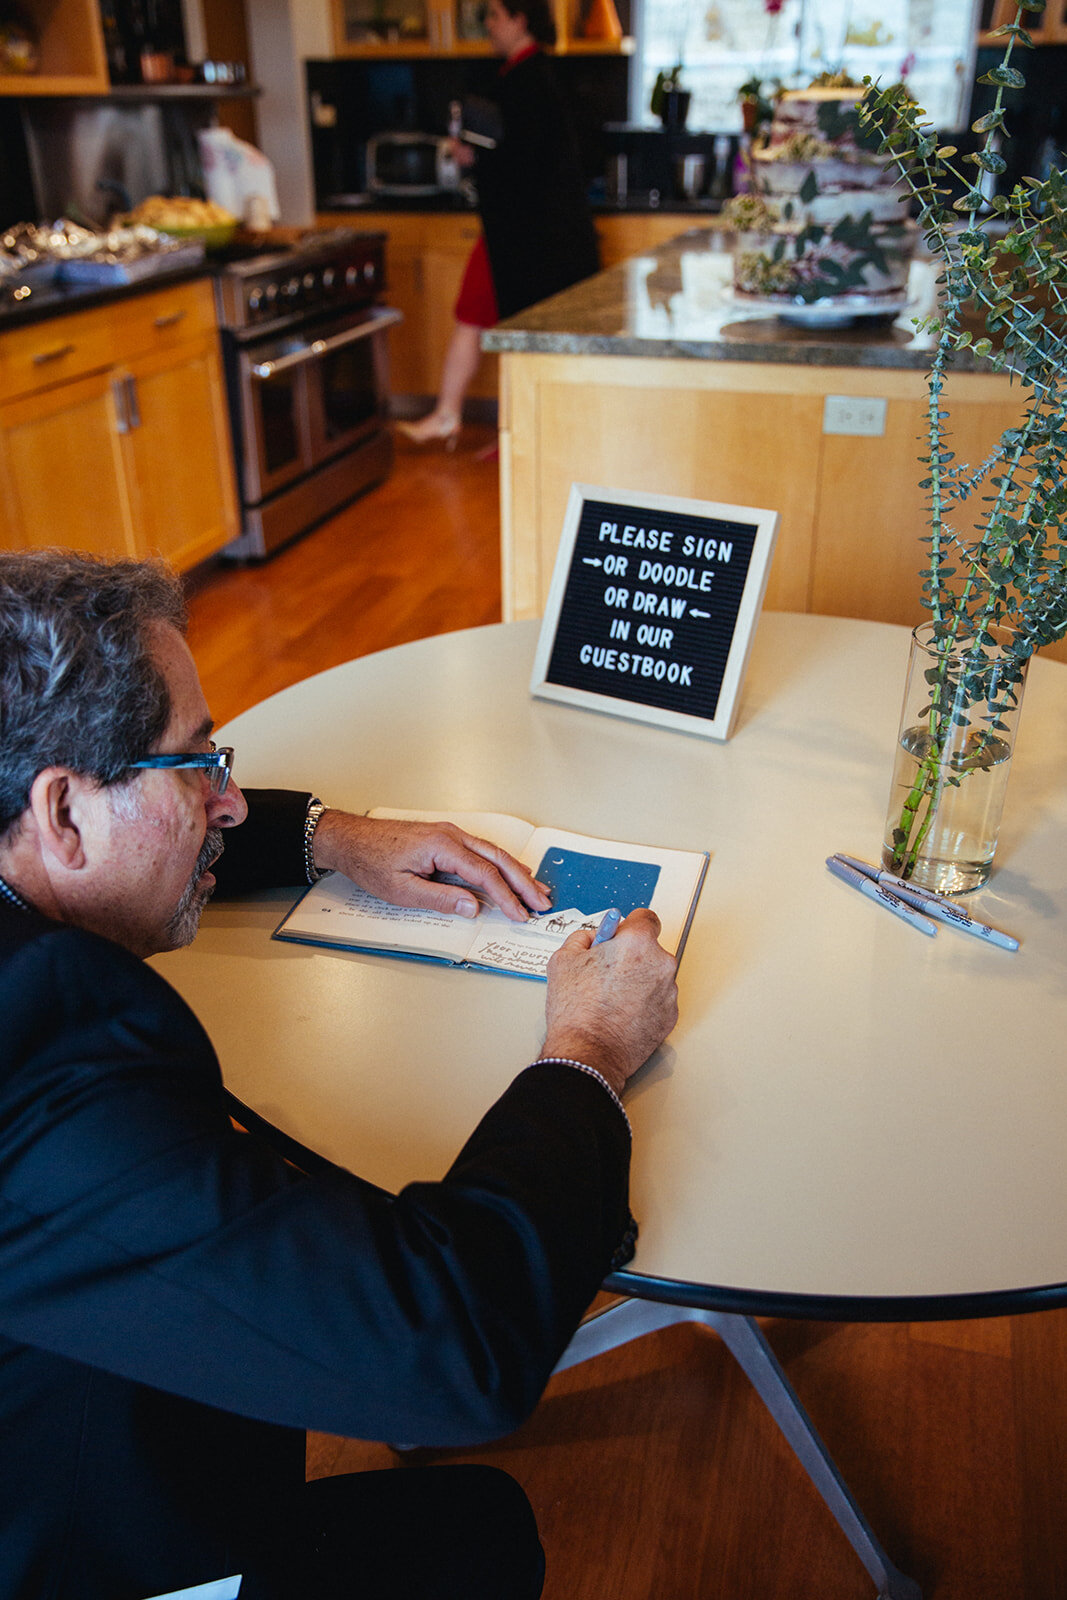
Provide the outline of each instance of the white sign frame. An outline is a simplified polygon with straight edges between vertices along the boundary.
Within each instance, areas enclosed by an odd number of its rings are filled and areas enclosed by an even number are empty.
[[[773,510],[572,483],[531,676],[530,691],[533,696],[724,741],[729,738],[733,727],[754,632],[762,604],[779,525],[779,513]],[[583,509],[587,501],[597,501],[655,514],[661,524],[678,514],[749,524],[756,529],[752,554],[737,612],[714,717],[694,715],[549,681],[547,677],[564,603]]]

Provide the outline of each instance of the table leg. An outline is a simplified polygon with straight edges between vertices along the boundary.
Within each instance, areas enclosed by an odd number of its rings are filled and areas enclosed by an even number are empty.
[[[923,1600],[919,1586],[893,1566],[882,1548],[754,1319],[750,1317],[626,1298],[588,1317],[574,1335],[555,1370],[562,1371],[640,1336],[682,1322],[697,1322],[716,1331],[750,1380],[875,1583],[881,1600]]]

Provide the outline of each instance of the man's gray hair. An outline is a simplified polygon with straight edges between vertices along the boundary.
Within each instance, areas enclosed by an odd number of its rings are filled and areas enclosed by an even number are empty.
[[[150,654],[149,624],[162,621],[184,633],[188,620],[180,583],[162,563],[102,559],[61,549],[0,552],[0,837],[6,834],[25,810],[37,774],[51,765],[67,767],[109,786],[128,776],[130,762],[144,756],[163,734],[170,715],[169,691]]]

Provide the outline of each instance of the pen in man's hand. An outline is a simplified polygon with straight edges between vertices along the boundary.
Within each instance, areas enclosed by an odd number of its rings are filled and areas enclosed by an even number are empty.
[[[611,940],[615,934],[623,919],[621,911],[617,908],[610,908],[605,912],[592,942],[594,946]]]

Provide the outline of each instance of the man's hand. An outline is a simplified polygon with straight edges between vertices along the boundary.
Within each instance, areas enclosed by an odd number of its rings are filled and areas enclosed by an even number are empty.
[[[543,1055],[575,1058],[600,1071],[617,1092],[669,1034],[678,1019],[676,961],[656,942],[661,923],[653,912],[640,908],[625,919],[612,939],[594,947],[589,930],[575,931],[552,957],[548,967],[547,1032]]]
[[[516,923],[526,921],[531,911],[543,912],[551,908],[550,896],[519,862],[502,849],[446,823],[434,824],[360,816],[337,810],[325,811],[314,835],[314,861],[319,870],[337,869],[372,894],[394,905],[428,909],[473,918],[478,915],[480,895]],[[448,874],[463,881],[459,885],[433,880],[435,874]]]

